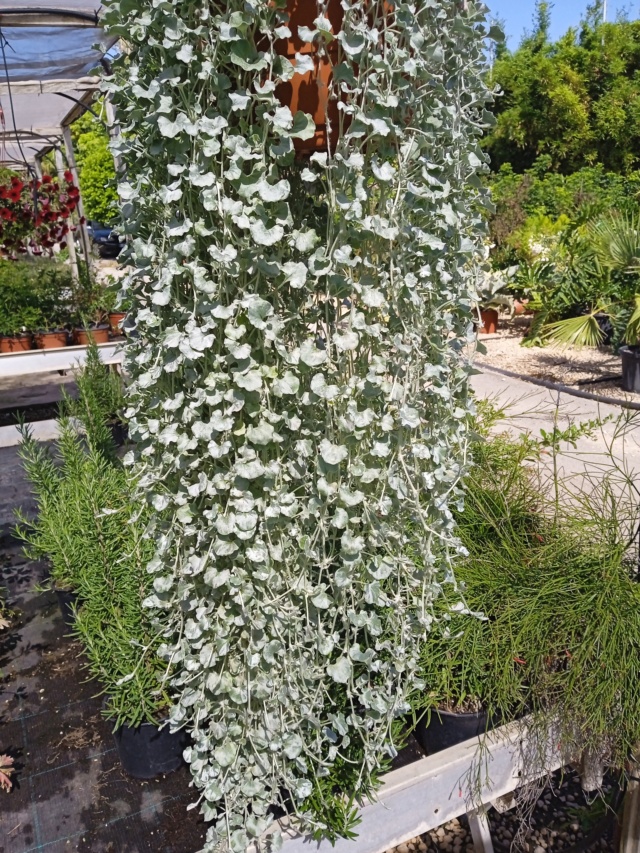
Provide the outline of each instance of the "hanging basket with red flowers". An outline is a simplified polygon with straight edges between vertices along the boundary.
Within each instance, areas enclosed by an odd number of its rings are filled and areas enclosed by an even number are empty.
[[[78,204],[79,190],[74,184],[72,172],[66,171],[62,182],[45,174],[41,180],[32,179],[26,180],[14,175],[9,184],[0,185],[0,253],[12,258],[29,253],[36,255],[51,255],[55,245],[65,248],[67,234],[75,229],[69,221]]]

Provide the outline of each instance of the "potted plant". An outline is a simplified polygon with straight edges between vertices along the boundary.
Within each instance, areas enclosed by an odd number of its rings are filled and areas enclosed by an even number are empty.
[[[468,367],[462,353],[480,224],[475,214],[482,192],[476,109],[487,103],[482,5],[451,3],[410,14],[382,15],[382,2],[304,4],[315,12],[308,27],[287,27],[287,0],[255,3],[218,1],[207,25],[215,45],[206,105],[197,98],[209,44],[188,28],[167,48],[166,19],[151,3],[144,38],[128,25],[130,59],[140,71],[134,87],[123,65],[115,75],[111,93],[123,125],[143,108],[140,93],[153,84],[159,67],[179,67],[185,99],[169,113],[156,113],[128,140],[122,189],[131,273],[126,278],[138,335],[127,339],[134,449],[141,494],[152,506],[159,553],[149,567],[156,580],[149,605],[176,660],[172,720],[191,729],[195,745],[187,752],[205,818],[212,821],[206,844],[243,850],[270,828],[269,808],[282,789],[288,790],[292,822],[319,837],[352,837],[357,803],[374,792],[381,763],[392,751],[392,729],[413,684],[417,651],[427,627],[436,581],[446,561],[439,542],[449,535],[449,506],[461,462]],[[315,58],[274,56],[290,35],[328,55],[338,45],[328,96],[349,123],[348,131],[325,140],[326,151],[295,162],[296,140],[314,137],[317,119],[278,100],[276,89],[309,72],[317,95]],[[418,574],[408,551],[407,521],[412,518],[429,531],[417,544],[426,568]],[[433,81],[457,76],[464,56],[465,99],[474,102],[473,115],[461,107],[456,87],[441,87],[433,98]],[[126,4],[113,0],[104,17],[117,33],[130,13]],[[448,201],[433,186],[451,185],[461,241],[453,232]],[[189,174],[178,164],[195,145],[202,154]],[[339,30],[330,20],[332,7],[343,15]],[[393,639],[383,645],[376,640],[382,630]],[[445,275],[422,275],[426,266]],[[439,428],[422,443],[431,423]]]
[[[124,771],[138,778],[151,778],[179,767],[187,741],[184,733],[170,731],[166,723],[170,701],[163,685],[168,666],[159,655],[160,638],[149,620],[144,601],[153,589],[153,580],[145,569],[153,553],[153,542],[145,535],[149,512],[132,496],[135,486],[115,451],[107,413],[113,401],[105,391],[106,366],[100,378],[94,364],[89,371],[84,371],[79,383],[80,404],[66,400],[66,414],[59,420],[60,436],[55,454],[34,440],[27,425],[23,427],[20,454],[36,495],[37,517],[31,521],[21,518],[17,531],[30,555],[49,559],[51,567],[51,579],[57,591],[74,592],[77,604],[68,612],[73,632],[83,645],[88,669],[105,693],[104,716],[114,721],[114,735]],[[95,343],[92,352],[97,358]]]
[[[545,341],[563,346],[598,346],[605,342],[609,326],[615,335],[617,330],[622,330],[622,345],[619,349],[622,365],[623,389],[640,394],[640,215],[623,214],[615,210],[597,215],[582,225],[582,230],[575,239],[580,249],[579,260],[582,266],[591,269],[594,284],[589,295],[590,305],[577,316],[570,316],[545,325],[541,333]]]
[[[86,346],[91,343],[100,344],[109,342],[109,324],[108,319],[110,300],[103,287],[94,282],[89,282],[80,288],[76,296],[76,309],[74,318],[72,335],[74,344]]]
[[[500,619],[506,605],[503,573],[511,560],[524,560],[540,523],[534,512],[535,492],[524,463],[529,455],[528,445],[511,442],[503,437],[480,438],[481,424],[471,450],[474,464],[465,481],[464,508],[455,513],[458,535],[467,553],[455,570],[459,586],[445,585],[436,605],[438,617],[421,651],[420,666],[425,689],[412,698],[416,737],[428,755],[474,737],[480,737],[497,724],[512,720],[522,715],[529,704],[526,684],[516,653],[509,648],[510,633]]]
[[[114,448],[124,444],[128,436],[127,424],[123,416],[125,404],[122,377],[103,364],[96,343],[89,342],[85,362],[82,370],[78,372],[76,381],[77,395],[72,397],[63,391],[63,401],[61,410],[64,415],[83,424],[88,424],[94,435],[94,443],[98,443],[101,451],[105,457],[113,458]],[[109,432],[108,437],[101,425],[106,424]]]
[[[518,270],[517,265],[503,270],[484,271],[481,275],[478,287],[478,308],[480,316],[479,334],[495,334],[498,330],[500,310],[507,310],[513,315],[514,303],[513,297],[505,292]]]
[[[36,256],[52,255],[56,246],[64,248],[66,244],[66,235],[75,228],[69,222],[78,204],[79,190],[74,186],[72,172],[66,172],[62,182],[45,174],[41,180],[32,179],[25,180],[17,174],[11,177],[10,182],[0,185],[0,248],[11,260],[29,254]]]
[[[41,314],[40,320],[34,330],[34,341],[36,348],[43,349],[59,348],[68,345],[69,329],[71,317],[72,282],[70,272],[60,265],[49,263],[39,265],[34,282],[33,298]]]
[[[552,730],[554,746],[573,762],[582,758],[585,788],[593,787],[595,762],[623,772],[640,742],[640,586],[637,582],[637,564],[628,547],[637,534],[639,509],[636,490],[614,460],[598,466],[598,476],[578,488],[574,478],[563,479],[555,465],[550,479],[540,479],[536,471],[542,452],[556,454],[562,443],[594,432],[594,424],[576,425],[535,439],[529,435],[517,440],[476,425],[477,435],[473,448],[474,465],[465,484],[465,507],[456,512],[458,534],[466,552],[455,572],[461,590],[445,589],[439,613],[446,615],[453,648],[446,648],[439,632],[425,644],[421,660],[426,692],[414,698],[414,709],[440,710],[444,700],[459,710],[468,697],[477,697],[488,716],[487,723],[512,720],[526,713],[528,730],[546,744]]]
[[[36,308],[26,305],[11,310],[11,306],[3,305],[0,309],[0,353],[8,353],[26,351],[32,349],[33,337],[30,328],[40,315]]]
[[[107,314],[110,333],[112,337],[121,337],[123,334],[122,325],[127,315],[126,306],[120,298],[118,284],[114,282],[104,288],[104,309]]]

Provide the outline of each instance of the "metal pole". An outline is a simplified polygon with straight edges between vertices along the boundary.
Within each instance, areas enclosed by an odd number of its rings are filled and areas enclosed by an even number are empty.
[[[120,139],[120,127],[116,119],[114,106],[108,94],[105,99],[107,121],[109,136],[112,143]],[[119,182],[123,176],[124,166],[122,159],[119,155],[113,154],[117,182]]]
[[[89,273],[90,255],[90,245],[81,193],[78,198],[77,209],[81,221],[78,227],[80,238],[80,242],[87,267]],[[70,129],[67,125],[62,128],[63,138],[69,171],[73,174],[74,183],[79,189],[79,177]]]
[[[640,850],[640,784],[637,780],[638,773],[640,770],[640,766],[636,765],[632,768],[631,778],[628,784],[624,808],[620,853],[638,853]]]
[[[72,275],[75,282],[79,283],[79,274],[74,236],[71,230],[67,235],[67,245]],[[65,168],[62,153],[57,146],[54,151],[56,167],[59,181],[62,187],[64,181],[64,174]]]
[[[603,0],[603,23],[607,23],[607,6],[608,0]]]

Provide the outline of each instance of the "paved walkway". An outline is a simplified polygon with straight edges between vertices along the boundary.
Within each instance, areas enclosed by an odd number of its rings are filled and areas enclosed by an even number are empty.
[[[555,422],[562,431],[572,424],[578,424],[593,420],[608,419],[591,437],[578,437],[575,448],[562,445],[561,465],[567,475],[588,475],[597,477],[606,469],[611,467],[611,459],[631,476],[635,472],[640,472],[640,413],[623,410],[619,407],[549,390],[530,383],[486,371],[472,378],[472,386],[478,398],[493,400],[497,406],[506,408],[505,425],[512,431],[529,432],[536,437],[540,437],[540,430],[551,431]]]

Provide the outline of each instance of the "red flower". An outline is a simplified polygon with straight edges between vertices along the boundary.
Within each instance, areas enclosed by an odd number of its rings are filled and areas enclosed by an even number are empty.
[[[42,182],[43,184],[47,184],[51,183],[52,179],[52,177],[50,175],[46,174],[44,176],[43,174]]]
[[[21,196],[21,191],[16,188],[9,191],[8,196],[8,198],[12,201],[17,202],[20,200]]]
[[[64,177],[68,184],[69,183],[73,183],[74,178],[72,173],[69,169],[64,172]]]

